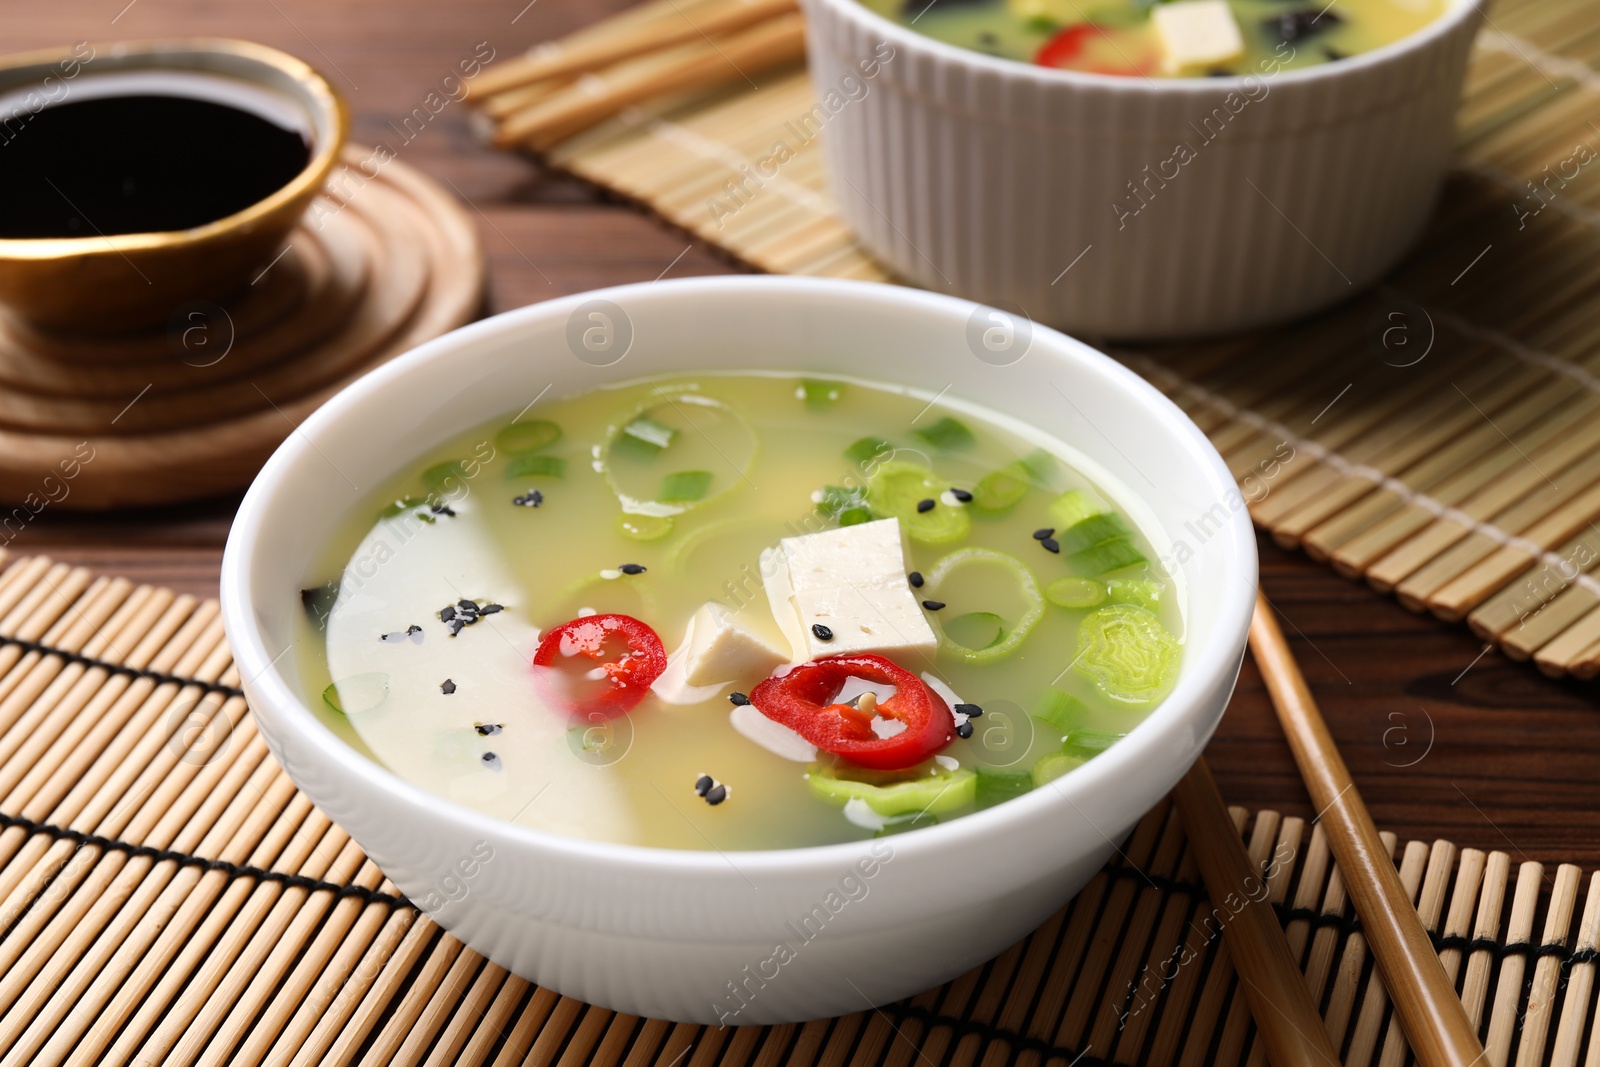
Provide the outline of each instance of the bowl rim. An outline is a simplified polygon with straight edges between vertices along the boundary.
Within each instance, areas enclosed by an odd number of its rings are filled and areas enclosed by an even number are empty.
[[[92,61],[103,57],[117,65],[104,73],[138,70],[170,70],[187,73],[192,68],[170,65],[165,58],[221,56],[277,72],[300,88],[314,123],[327,123],[328,136],[320,138],[304,167],[281,188],[234,213],[190,229],[76,237],[0,238],[0,259],[39,261],[125,254],[136,251],[183,249],[228,234],[252,229],[290,204],[322,187],[339,159],[349,135],[351,120],[347,103],[334,86],[307,63],[290,54],[270,46],[240,39],[204,37],[123,42],[92,46]],[[69,58],[85,63],[71,48],[57,48],[18,53],[0,58],[0,79],[27,68],[53,65]],[[263,84],[233,71],[203,71],[218,77]],[[25,79],[7,88],[21,88],[29,84]],[[91,78],[102,71],[84,71]]]
[[[902,47],[952,63],[962,64],[981,72],[1040,85],[1045,92],[1095,88],[1109,92],[1198,97],[1240,89],[1251,79],[1296,84],[1359,76],[1370,68],[1396,63],[1454,33],[1482,11],[1482,0],[1446,0],[1445,10],[1421,28],[1385,45],[1340,60],[1303,68],[1283,69],[1273,74],[1256,73],[1222,76],[1143,76],[1135,78],[1046,67],[978,52],[920,34],[871,10],[860,0],[802,0],[802,7],[824,6],[863,29],[886,37],[897,49]],[[812,33],[810,47],[831,47]]]
[[[528,324],[562,318],[589,300],[729,300],[760,290],[881,305],[891,314],[924,314],[964,323],[977,302],[906,287],[854,281],[767,275],[699,277],[622,285],[557,298],[494,315],[422,344],[353,382],[306,419],[267,460],[237,509],[224,551],[220,579],[221,614],[244,690],[270,707],[276,720],[322,750],[347,775],[394,803],[396,810],[421,809],[466,829],[493,830],[497,838],[543,855],[614,871],[743,878],[747,872],[778,874],[842,868],[868,855],[878,839],[789,848],[729,851],[676,849],[584,839],[503,821],[412,784],[338,737],[284,680],[255,627],[249,589],[255,568],[253,551],[263,526],[272,522],[274,498],[290,491],[285,475],[292,462],[315,451],[318,432],[353,413],[377,387],[499,337],[514,336]],[[1117,826],[1101,829],[1089,815],[1096,792],[1114,792],[1113,784],[1161,748],[1213,691],[1232,692],[1256,599],[1257,565],[1254,531],[1246,508],[1229,513],[1226,538],[1215,536],[1238,579],[1214,607],[1215,633],[1203,659],[1185,657],[1175,689],[1118,744],[1071,774],[1000,805],[891,839],[896,857],[941,852],[994,833],[1000,826],[1062,803],[1077,810],[1112,845]],[[1192,445],[1191,456],[1219,499],[1238,489],[1222,458],[1182,409],[1133,371],[1081,341],[1039,324],[1033,324],[1032,346],[1047,345],[1068,358],[1098,364],[1149,411]],[[1203,724],[1202,747],[1224,712],[1219,707],[1215,721]]]

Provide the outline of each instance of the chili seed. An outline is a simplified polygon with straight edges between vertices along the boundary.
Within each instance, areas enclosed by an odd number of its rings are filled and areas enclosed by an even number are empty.
[[[447,678],[440,687],[442,694],[449,695],[455,693],[457,688],[453,680]]]
[[[1034,531],[1032,537],[1036,540],[1042,541],[1053,537],[1055,533],[1054,528],[1042,528]]]
[[[811,625],[811,632],[819,641],[831,641],[834,636],[833,630],[825,625],[819,623]]]
[[[970,718],[980,717],[983,713],[983,709],[978,705],[970,703],[958,703],[954,705],[953,710],[966,715]]]
[[[933,611],[937,611],[942,609],[946,606],[945,602],[930,599],[922,601],[922,606],[928,610]]]
[[[924,577],[920,572],[914,571],[908,575],[909,584],[914,588],[921,588],[924,583]]]
[[[617,570],[626,575],[635,575],[646,572],[647,567],[634,563],[626,563],[619,566]]]
[[[694,787],[696,794],[704,798],[715,783],[711,776],[702,774],[696,781]]]
[[[965,489],[953,488],[950,491],[954,498],[962,503],[970,503],[973,499],[973,494]]]
[[[1045,538],[1040,541],[1041,546],[1051,553],[1059,554],[1060,550],[1060,545],[1054,538]]]
[[[919,501],[916,507],[919,513],[925,513],[932,510],[936,505],[936,500],[929,498]]]
[[[749,698],[745,693],[735,691],[729,694],[728,698],[733,705],[738,706],[743,706],[751,704]]]
[[[705,799],[708,804],[714,806],[718,805],[724,801],[727,797],[727,789],[725,785],[717,784],[704,794]]]
[[[957,736],[963,739],[970,739],[974,732],[974,728],[971,722],[963,722],[956,727]]]

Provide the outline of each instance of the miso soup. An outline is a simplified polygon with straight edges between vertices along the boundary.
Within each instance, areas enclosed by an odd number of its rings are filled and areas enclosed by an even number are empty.
[[[310,700],[336,731],[408,782],[501,819],[573,837],[679,849],[763,849],[819,845],[917,830],[1047,787],[1115,744],[1159,703],[1176,680],[1185,629],[1178,589],[1136,521],[1137,501],[1121,486],[1091,483],[1061,442],[1000,414],[895,386],[770,374],[700,374],[635,382],[543,402],[465,433],[404,469],[354,513],[317,574],[306,575],[300,671]]]

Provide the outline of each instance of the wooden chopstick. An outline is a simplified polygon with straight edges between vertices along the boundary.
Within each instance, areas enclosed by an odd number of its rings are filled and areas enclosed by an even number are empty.
[[[570,76],[596,70],[638,55],[657,51],[683,42],[708,40],[797,10],[797,0],[721,0],[689,10],[677,9],[680,18],[670,19],[657,15],[612,28],[614,32],[550,43],[484,73],[470,85],[472,97],[486,97],[549,78]]]
[[[506,117],[492,137],[498,147],[527,146],[538,150],[641,101],[672,92],[709,87],[747,77],[749,72],[804,57],[804,22],[798,11],[773,18],[720,38],[689,42],[620,63],[608,70],[579,79],[575,84]]]
[[[1468,1067],[1483,1058],[1484,1049],[1385,848],[1265,597],[1259,596],[1249,635],[1252,650],[1354,906],[1367,941],[1415,1057],[1422,1067]]]
[[[1221,929],[1269,1061],[1276,1067],[1339,1066],[1340,1060],[1265,891],[1266,882],[1245,849],[1205,759],[1199,758],[1173,791],[1188,835],[1188,840],[1214,909],[1227,908]],[[1242,902],[1239,911],[1233,911],[1233,901]]]

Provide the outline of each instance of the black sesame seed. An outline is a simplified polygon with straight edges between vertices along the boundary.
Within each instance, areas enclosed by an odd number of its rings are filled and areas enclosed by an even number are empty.
[[[475,731],[481,736],[491,736],[500,733],[503,728],[503,724],[479,724],[475,726]]]
[[[952,488],[950,491],[953,497],[958,501],[962,503],[970,503],[973,499],[973,494],[969,491],[958,488]]]
[[[635,575],[643,573],[648,569],[645,566],[634,563],[624,563],[617,568],[622,574],[629,575]]]
[[[698,796],[705,797],[709,791],[715,784],[714,780],[708,775],[702,775],[695,781],[694,790]]]
[[[911,586],[915,588],[921,588],[924,583],[924,577],[920,572],[914,571],[908,575],[908,579]]]
[[[833,630],[825,625],[819,623],[811,625],[811,632],[819,641],[831,641],[834,636]]]
[[[476,612],[478,605],[473,601],[463,598],[458,600],[457,605],[461,610]]]
[[[956,732],[958,736],[963,739],[968,739],[974,734],[974,728],[971,722],[964,722],[956,726]]]
[[[937,611],[942,609],[946,606],[945,602],[930,599],[922,601],[922,606],[928,610],[933,611]]]
[[[1054,528],[1042,528],[1034,531],[1032,537],[1036,540],[1042,541],[1053,537],[1055,533]]]
[[[729,694],[728,698],[733,705],[738,706],[743,706],[751,704],[749,698],[745,693],[735,691]]]
[[[410,624],[405,632],[408,637],[422,632],[422,628],[418,625]]]
[[[444,504],[434,504],[430,506],[430,511],[435,515],[444,515],[450,517],[456,517],[457,513],[450,507]]]
[[[516,506],[533,507],[539,507],[543,502],[544,498],[542,492],[538,490],[533,490],[526,494],[514,497],[511,502]]]
[[[457,688],[453,680],[448,678],[439,686],[443,695],[450,695],[455,693]]]
[[[970,718],[980,717],[983,713],[983,709],[978,705],[970,703],[956,703],[953,710],[966,715]]]
[[[479,612],[479,616],[494,614],[504,610],[502,605],[492,603],[484,606]]]
[[[493,752],[484,752],[480,758],[483,763],[490,766],[498,765],[499,757]]]
[[[704,794],[705,799],[708,804],[714,806],[718,805],[726,799],[727,795],[727,790],[725,785],[717,784]]]
[[[462,619],[457,618],[448,623],[449,632],[449,636],[454,637],[459,634],[466,624]]]
[[[1060,545],[1054,538],[1043,538],[1040,543],[1047,551],[1058,554],[1060,551]]]
[[[441,621],[448,622],[455,618],[456,614],[456,610],[454,606],[447,605],[437,614]]]
[[[916,508],[919,513],[925,513],[932,510],[936,505],[936,500],[929,498],[918,501]]]

